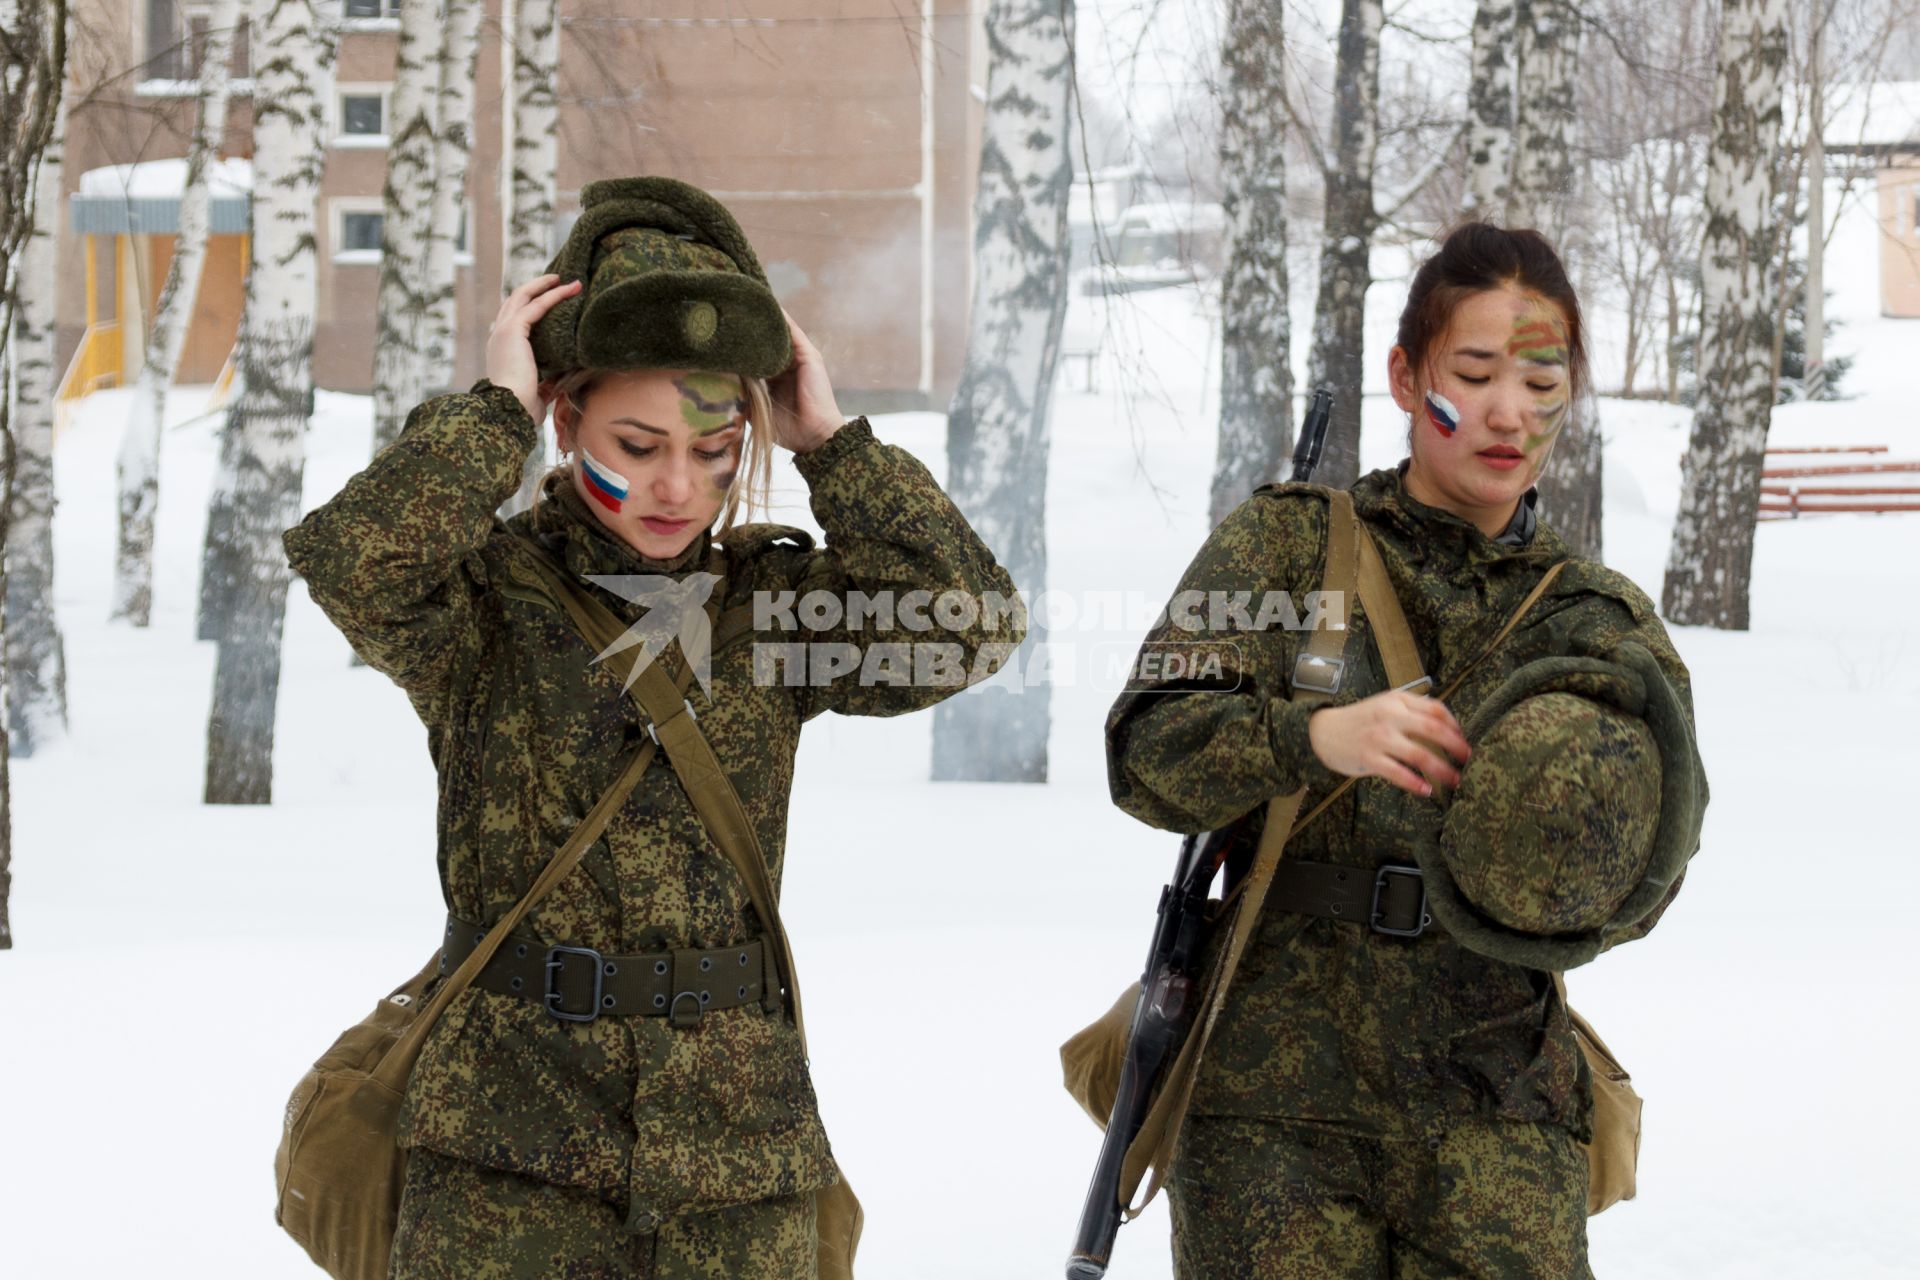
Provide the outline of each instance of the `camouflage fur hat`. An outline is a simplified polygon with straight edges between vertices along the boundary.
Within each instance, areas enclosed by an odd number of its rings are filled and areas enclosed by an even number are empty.
[[[554,305],[532,328],[531,340],[541,379],[581,367],[620,369],[686,369],[769,378],[784,372],[793,357],[787,324],[761,265],[736,221],[715,198],[688,184],[661,176],[597,181],[583,188],[581,216],[547,270],[565,281],[584,280],[583,291]]]
[[[1488,956],[1541,969],[1567,969],[1589,961],[1660,904],[1697,846],[1703,808],[1697,751],[1684,707],[1645,647],[1627,641],[1604,658],[1558,657],[1536,660],[1515,672],[1475,709],[1463,729],[1474,749],[1437,830],[1417,852],[1433,916],[1463,945]]]

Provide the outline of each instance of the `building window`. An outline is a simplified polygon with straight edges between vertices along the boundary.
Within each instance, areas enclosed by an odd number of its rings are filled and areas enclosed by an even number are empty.
[[[339,251],[343,253],[370,253],[377,256],[382,247],[383,214],[378,212],[348,211],[342,213]]]
[[[349,135],[385,135],[383,99],[378,95],[368,94],[342,95],[341,102],[341,133]]]
[[[369,83],[342,83],[335,86],[336,116],[332,145],[336,147],[383,147],[388,144],[387,119],[389,85]]]
[[[382,254],[383,224],[383,205],[380,197],[340,197],[333,202],[334,220],[332,258],[335,263],[378,263]],[[471,265],[473,260],[469,245],[470,208],[463,205],[453,243],[455,265]]]
[[[400,0],[341,0],[340,13],[343,27],[353,30],[376,30],[393,29],[397,24],[400,11]]]
[[[204,4],[182,3],[178,0],[148,0],[146,29],[148,60],[145,78],[166,81],[197,81],[202,72],[211,29],[211,9]],[[229,65],[229,78],[244,80],[251,76],[249,20],[243,11],[232,38]]]

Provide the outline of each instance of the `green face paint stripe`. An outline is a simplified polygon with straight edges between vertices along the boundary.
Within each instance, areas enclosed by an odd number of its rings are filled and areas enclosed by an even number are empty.
[[[738,379],[729,375],[696,373],[673,381],[682,396],[681,413],[683,421],[700,436],[727,428],[746,412],[747,404]]]

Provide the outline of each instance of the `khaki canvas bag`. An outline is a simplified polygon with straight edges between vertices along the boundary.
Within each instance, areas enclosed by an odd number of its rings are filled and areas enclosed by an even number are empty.
[[[708,832],[739,873],[771,943],[805,1053],[806,1037],[790,944],[779,913],[763,851],[737,791],[699,727],[687,699],[684,679],[677,687],[657,661],[642,667],[628,691],[642,710]],[[819,1280],[852,1280],[854,1257],[864,1223],[863,1209],[836,1163],[836,1182],[815,1192]],[[547,582],[588,640],[604,651],[626,631],[626,625],[549,559],[542,550],[529,544]],[[606,661],[624,681],[634,666],[636,654],[630,646],[608,654]]]
[[[1128,1221],[1143,1211],[1163,1184],[1197,1076],[1201,1056],[1268,891],[1284,845],[1359,779],[1349,777],[1301,820],[1293,822],[1305,790],[1270,800],[1259,846],[1248,874],[1217,910],[1232,931],[1203,987],[1199,1019],[1162,1083],[1140,1132],[1129,1149],[1119,1189]],[[1413,638],[1372,538],[1354,512],[1350,492],[1331,488],[1327,555],[1321,591],[1357,592],[1391,688],[1409,687],[1424,679]],[[1626,1074],[1586,1022],[1569,1007],[1568,1011],[1593,1079],[1595,1137],[1585,1148],[1590,1164],[1589,1215],[1632,1195],[1639,1139],[1640,1102]],[[1122,992],[1106,1013],[1065,1042],[1060,1049],[1065,1089],[1099,1126],[1106,1127],[1116,1098],[1133,1013],[1141,991],[1138,981]],[[1443,700],[1500,645],[1561,572],[1563,564],[1552,565],[1495,636],[1438,696]],[[1310,637],[1307,651],[1322,657],[1337,656],[1345,635],[1322,628]],[[1154,1174],[1142,1199],[1133,1199],[1148,1169]],[[1294,697],[1324,701],[1326,696],[1296,688]],[[1565,1004],[1563,978],[1553,975]]]
[[[468,987],[513,928],[573,867],[635,785],[659,749],[648,740],[584,818],[517,905],[493,927],[473,953],[424,1002],[422,997],[439,972],[440,951],[415,975],[380,1002],[369,1016],[341,1034],[298,1083],[287,1104],[275,1163],[277,1221],[334,1280],[386,1280],[406,1169],[407,1151],[397,1145],[398,1118],[406,1084],[431,1029],[447,1005]]]

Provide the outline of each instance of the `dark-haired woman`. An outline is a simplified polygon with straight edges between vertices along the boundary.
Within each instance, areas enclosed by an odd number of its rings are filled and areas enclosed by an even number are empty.
[[[1218,829],[1305,785],[1304,814],[1350,775],[1364,778],[1289,844],[1283,858],[1331,887],[1326,896],[1271,895],[1206,1051],[1170,1179],[1176,1272],[1184,1280],[1317,1277],[1585,1277],[1590,1080],[1551,974],[1431,924],[1424,905],[1376,930],[1366,905],[1327,906],[1347,886],[1373,887],[1383,865],[1416,876],[1416,852],[1443,819],[1433,786],[1456,787],[1475,750],[1461,731],[1472,707],[1520,666],[1551,655],[1606,655],[1624,640],[1645,645],[1691,717],[1688,675],[1644,593],[1622,575],[1574,557],[1510,637],[1449,700],[1389,688],[1363,610],[1348,605],[1347,675],[1331,702],[1292,701],[1289,679],[1305,633],[1286,630],[1187,633],[1163,623],[1149,642],[1232,638],[1221,687],[1139,687],[1119,698],[1106,724],[1113,799],[1142,822],[1181,832]],[[1388,363],[1394,400],[1412,419],[1408,458],[1356,481],[1352,502],[1382,557],[1435,690],[1471,660],[1567,548],[1534,510],[1534,485],[1586,379],[1580,307],[1555,254],[1538,234],[1475,224],[1456,230],[1416,275]],[[1259,490],[1215,528],[1179,583],[1179,591],[1286,592],[1297,602],[1321,584],[1330,506],[1321,490],[1285,483]],[[1610,941],[1645,933],[1672,895]]]

